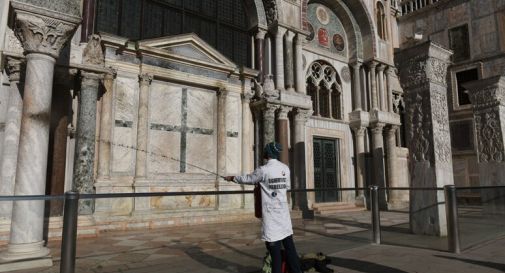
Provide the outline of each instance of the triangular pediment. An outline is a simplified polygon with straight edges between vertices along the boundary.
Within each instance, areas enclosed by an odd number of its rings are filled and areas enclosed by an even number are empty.
[[[192,62],[196,62],[205,65],[219,66],[233,70],[237,67],[234,63],[203,40],[193,33],[178,35],[139,41],[137,47],[143,52],[157,55],[161,57],[174,57],[183,61],[186,60]]]

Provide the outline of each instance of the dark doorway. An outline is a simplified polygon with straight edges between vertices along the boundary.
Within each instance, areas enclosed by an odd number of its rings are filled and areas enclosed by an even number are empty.
[[[327,188],[333,188],[340,187],[340,158],[338,153],[339,149],[339,141],[336,139],[314,138],[313,143],[314,167],[314,185],[316,189]],[[334,190],[327,190],[325,191],[319,191],[315,193],[317,203],[326,202],[335,202],[340,201],[340,193]]]

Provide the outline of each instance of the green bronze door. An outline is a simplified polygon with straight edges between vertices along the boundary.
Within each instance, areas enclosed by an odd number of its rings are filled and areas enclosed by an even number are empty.
[[[340,159],[338,154],[339,148],[339,143],[337,139],[314,138],[313,143],[314,171],[314,186],[316,189],[327,188],[335,188],[340,187]],[[324,202],[335,202],[340,201],[340,193],[334,190],[326,190],[324,191],[317,191],[315,194],[317,203]]]

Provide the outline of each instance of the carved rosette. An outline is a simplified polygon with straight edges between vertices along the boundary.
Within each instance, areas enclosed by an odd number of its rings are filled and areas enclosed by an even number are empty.
[[[58,58],[60,52],[64,46],[70,39],[77,27],[77,24],[72,23],[53,18],[26,12],[21,10],[17,10],[15,20],[15,34],[23,46],[25,54],[34,53],[39,53],[48,55],[54,58]]]

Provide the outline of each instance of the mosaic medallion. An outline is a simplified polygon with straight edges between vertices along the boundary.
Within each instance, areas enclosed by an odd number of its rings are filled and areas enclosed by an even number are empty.
[[[328,31],[324,28],[319,28],[318,31],[318,38],[319,44],[325,47],[329,47],[329,42]]]
[[[310,41],[314,40],[315,36],[315,32],[313,26],[309,23],[308,22],[308,27],[309,35],[305,38],[309,41]]]
[[[330,17],[326,9],[322,6],[318,6],[316,10],[316,15],[318,20],[321,24],[326,25],[330,22]]]
[[[343,51],[345,48],[345,41],[343,37],[339,34],[335,34],[333,37],[333,44],[335,48],[339,51]]]
[[[346,82],[350,82],[351,78],[350,69],[346,66],[344,66],[341,71],[341,75],[343,80]]]

